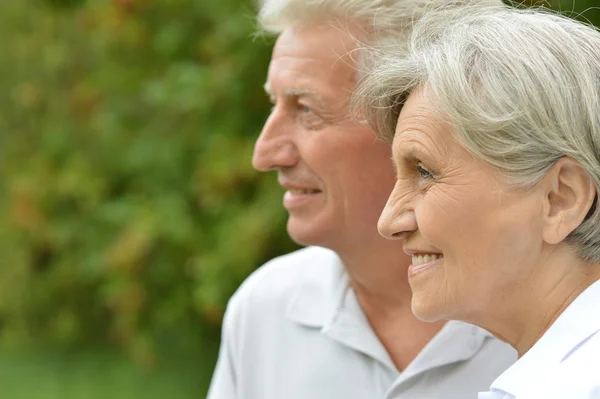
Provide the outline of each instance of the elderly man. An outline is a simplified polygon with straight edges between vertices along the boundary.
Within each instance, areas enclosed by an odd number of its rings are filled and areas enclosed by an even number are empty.
[[[410,261],[398,243],[384,239],[377,233],[377,221],[395,182],[390,147],[378,139],[368,127],[355,123],[350,115],[350,96],[356,82],[354,66],[356,41],[366,42],[383,32],[407,39],[413,19],[419,19],[427,0],[374,1],[356,0],[266,0],[259,15],[264,30],[278,34],[265,87],[274,107],[256,144],[252,165],[262,171],[277,171],[279,183],[284,187],[283,205],[289,213],[288,232],[295,241],[310,247],[272,260],[247,279],[230,301],[224,321],[221,351],[208,396],[212,399],[332,399],[397,398],[426,399],[474,397],[516,360],[516,352],[478,327],[458,322],[424,323],[413,316],[407,274]]]

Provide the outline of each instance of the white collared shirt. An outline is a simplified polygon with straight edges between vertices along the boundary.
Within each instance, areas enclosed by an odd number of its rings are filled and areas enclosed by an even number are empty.
[[[229,302],[223,326],[220,354],[208,395],[209,399],[378,399],[458,399],[473,398],[516,360],[516,351],[477,327],[459,322],[448,322],[403,372],[399,373],[385,349],[371,328],[360,306],[339,258],[334,252],[322,248],[310,247],[273,260],[259,269],[245,281]]]
[[[512,366],[493,382],[490,391],[478,394],[480,399],[600,399],[600,281],[597,281],[576,298],[558,318],[534,346]]]

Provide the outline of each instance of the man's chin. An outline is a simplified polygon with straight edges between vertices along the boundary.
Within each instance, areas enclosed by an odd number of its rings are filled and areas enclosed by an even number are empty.
[[[298,244],[304,246],[319,246],[328,247],[328,244],[331,240],[331,232],[319,223],[309,220],[301,220],[290,215],[287,225],[287,232],[291,239]]]

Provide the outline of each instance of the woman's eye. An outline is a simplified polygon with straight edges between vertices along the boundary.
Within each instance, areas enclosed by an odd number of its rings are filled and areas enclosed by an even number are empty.
[[[310,108],[307,106],[301,105],[301,111],[306,114],[312,112],[311,108]]]
[[[417,163],[419,164],[415,165],[415,169],[419,175],[423,178],[427,179],[431,179],[434,177],[432,173],[425,168],[421,163]]]

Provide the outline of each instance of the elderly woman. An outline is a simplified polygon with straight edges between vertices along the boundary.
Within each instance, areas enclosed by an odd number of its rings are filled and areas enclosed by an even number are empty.
[[[515,347],[521,358],[494,382],[489,392],[479,394],[481,398],[551,399],[600,398],[600,209],[597,205],[600,181],[600,33],[592,27],[549,12],[503,8],[466,8],[434,12],[417,24],[407,52],[391,46],[381,48],[356,94],[357,104],[379,135],[391,142],[398,180],[379,221],[379,230],[386,238],[402,240],[404,251],[413,257],[408,273],[413,293],[413,313],[423,320],[456,319],[479,325]]]

